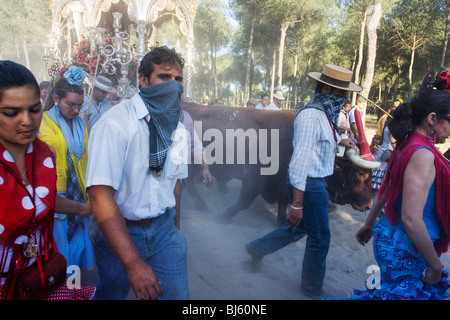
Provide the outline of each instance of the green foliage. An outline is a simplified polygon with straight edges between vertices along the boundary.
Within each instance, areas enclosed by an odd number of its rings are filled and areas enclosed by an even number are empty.
[[[274,65],[278,58],[282,24],[288,26],[285,40],[283,58],[283,87],[298,101],[302,101],[312,94],[314,88],[306,75],[308,71],[320,71],[325,63],[332,63],[353,69],[358,59],[361,22],[366,11],[373,4],[373,0],[323,0],[317,1],[299,0],[198,0],[197,11],[194,23],[193,87],[193,98],[218,95],[230,104],[237,104],[243,93],[246,79],[247,59],[252,18],[256,15],[251,56],[251,80],[253,97],[257,97],[263,92],[270,91]],[[427,69],[435,72],[439,69],[444,43],[444,36],[448,0],[383,0],[383,16],[377,31],[378,35],[377,54],[371,99],[392,99],[405,96],[408,91],[408,80],[413,38],[418,39],[413,67],[412,86],[417,89]],[[31,69],[43,77],[42,44],[46,42],[51,29],[50,0],[2,0],[0,8],[0,58],[25,63],[24,44],[30,54]],[[168,16],[159,23],[155,39],[158,44],[179,47],[185,54],[186,38],[179,33],[178,23]],[[360,77],[364,75],[364,62],[367,56],[367,39],[365,39],[362,58],[363,62]],[[450,64],[447,53],[446,66]]]
[[[195,71],[193,81],[195,83],[196,91],[194,95],[198,101],[204,96],[220,96],[223,86],[223,82],[226,77],[226,70],[232,62],[228,59],[220,59],[218,63],[218,52],[225,49],[228,45],[232,30],[231,23],[225,17],[224,12],[226,8],[221,0],[202,0],[198,5],[194,28],[194,32],[195,40],[194,45],[196,54],[195,57]],[[219,80],[222,85],[218,85]]]
[[[377,65],[378,69],[386,71],[386,77],[389,76],[388,72],[393,72],[396,68],[396,59],[398,58],[401,64],[401,74],[403,75],[399,80],[401,90],[405,97],[408,90],[407,79],[409,72],[408,68],[411,62],[411,53],[415,49],[415,56],[413,68],[413,87],[418,88],[422,82],[424,74],[429,70],[435,72],[441,67],[439,63],[443,45],[445,24],[445,1],[427,0],[399,0],[386,15],[379,32],[381,36],[380,48],[384,48],[389,47],[389,50],[381,50],[383,59],[380,59]]]

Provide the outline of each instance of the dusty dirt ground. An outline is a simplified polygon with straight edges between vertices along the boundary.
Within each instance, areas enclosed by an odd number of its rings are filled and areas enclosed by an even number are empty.
[[[220,193],[216,182],[209,189],[197,182],[197,189],[203,196],[209,208],[208,212],[197,209],[187,190],[183,190],[181,206],[181,229],[185,236],[188,244],[188,260],[190,295],[192,300],[309,300],[300,291],[301,272],[305,243],[304,238],[264,258],[262,270],[255,272],[250,268],[250,259],[243,246],[248,242],[262,236],[276,228],[276,205],[268,204],[259,196],[248,209],[237,214],[229,224],[222,224],[214,219],[237,199],[241,184],[240,180],[231,180],[228,185],[229,193]],[[348,298],[354,288],[365,289],[365,282],[371,274],[367,272],[368,267],[376,264],[373,255],[371,240],[364,248],[355,240],[355,234],[365,221],[367,212],[354,211],[348,204],[343,206],[330,204],[331,245],[327,259],[327,270],[323,288],[326,296],[344,298]],[[82,272],[82,284],[95,285],[97,280],[96,270]],[[442,261],[446,267],[450,268],[450,252],[442,256]],[[370,142],[375,130],[370,124],[367,130],[367,140]],[[131,291],[126,299],[136,299]]]

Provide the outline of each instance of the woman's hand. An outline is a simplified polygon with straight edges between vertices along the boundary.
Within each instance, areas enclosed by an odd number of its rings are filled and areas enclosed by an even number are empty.
[[[442,271],[442,269],[436,270],[430,269],[432,268],[426,268],[424,272],[421,279],[425,284],[434,285],[438,283],[441,279]]]
[[[363,246],[368,243],[368,241],[372,238],[373,234],[373,227],[370,226],[365,224],[365,225],[361,227],[355,235],[358,242]]]

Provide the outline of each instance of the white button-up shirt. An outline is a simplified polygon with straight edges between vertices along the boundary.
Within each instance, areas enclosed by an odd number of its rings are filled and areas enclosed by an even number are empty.
[[[313,108],[308,108],[301,111],[299,115],[295,118],[294,124],[293,151],[289,166],[289,176],[290,182],[297,190],[305,191],[306,181],[307,177],[316,178],[323,178],[333,174],[337,144],[341,139],[336,133],[338,141],[336,142],[334,136],[332,127],[324,111]]]
[[[174,141],[169,151],[164,167],[164,176],[158,180],[149,172],[149,130],[145,118],[149,119],[149,113],[140,95],[136,93],[132,98],[123,101],[106,112],[92,129],[89,140],[89,153],[86,177],[86,187],[97,185],[104,185],[109,186],[116,190],[114,197],[124,217],[131,220],[137,220],[156,217],[164,213],[167,208],[175,207],[174,189],[177,179],[187,178],[188,172],[187,163],[188,148],[186,133],[183,124],[179,122]]]

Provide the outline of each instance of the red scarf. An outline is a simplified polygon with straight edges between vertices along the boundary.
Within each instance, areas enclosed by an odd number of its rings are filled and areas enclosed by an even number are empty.
[[[436,175],[436,198],[435,200],[438,219],[441,226],[441,232],[440,237],[435,243],[435,249],[439,256],[448,250],[450,243],[450,199],[449,195],[450,189],[450,166],[437,148],[433,145],[420,133],[413,131],[408,136],[402,144],[394,150],[390,158],[388,169],[382,185],[378,193],[378,199],[385,191],[389,193],[385,209],[385,217],[394,225],[398,223],[397,217],[394,204],[396,199],[401,195],[403,187],[404,172],[411,157],[417,149],[419,147],[425,146],[433,152]]]
[[[14,243],[21,236],[29,236],[39,231],[41,237],[35,240],[39,247],[39,251],[36,260],[39,265],[57,251],[53,236],[53,222],[56,193],[56,176],[54,155],[46,144],[36,138],[34,142],[30,144],[26,156],[26,167],[34,195],[38,195],[41,200],[48,208],[35,219],[36,210],[34,200],[22,182],[21,176],[9,152],[0,143],[0,192],[1,196],[0,207],[0,245],[4,248],[0,253],[0,274],[8,268],[5,286],[0,288],[1,299],[11,299],[18,273],[27,267],[29,260],[21,254],[21,244]],[[9,266],[6,265],[7,255],[12,249],[13,253]]]

